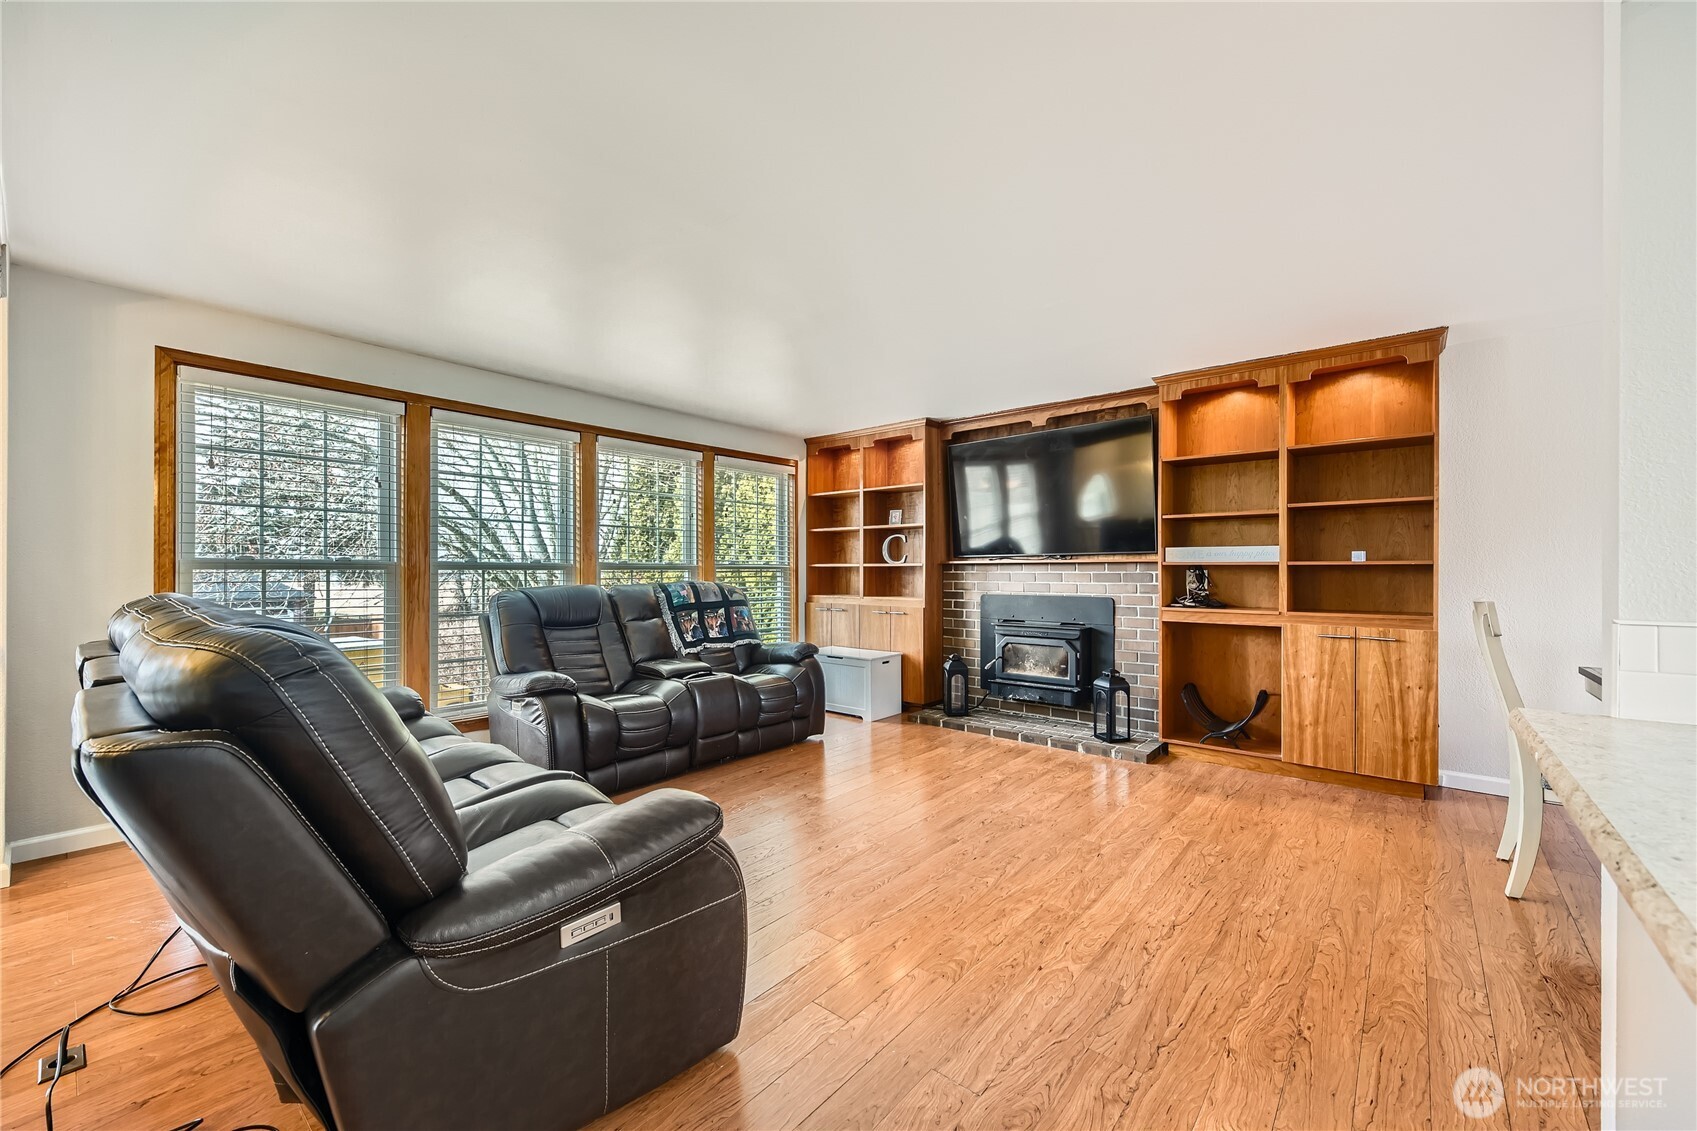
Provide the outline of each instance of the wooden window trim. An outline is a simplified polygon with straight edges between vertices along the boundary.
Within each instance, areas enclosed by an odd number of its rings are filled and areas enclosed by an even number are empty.
[[[596,549],[595,466],[598,437],[610,437],[673,447],[701,453],[703,469],[711,470],[716,455],[747,459],[799,471],[798,459],[683,441],[669,437],[607,427],[172,348],[155,347],[154,446],[154,589],[162,593],[177,587],[177,425],[179,368],[188,367],[397,402],[404,404],[400,584],[402,598],[400,676],[403,684],[427,691],[430,678],[430,541],[413,533],[430,527],[430,413],[437,410],[578,432],[578,521],[580,581],[592,584],[599,582]],[[714,569],[711,517],[711,479],[706,479],[698,493],[704,521],[698,523],[701,577],[711,580]],[[791,593],[798,594],[799,569],[795,531],[799,524],[799,493],[791,493]],[[487,725],[486,715],[455,719],[460,730],[480,729]],[[799,612],[795,613],[792,631],[799,633]]]

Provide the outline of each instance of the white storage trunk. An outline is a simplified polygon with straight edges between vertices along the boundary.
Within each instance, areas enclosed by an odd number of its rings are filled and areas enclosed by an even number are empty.
[[[820,650],[817,657],[824,674],[827,711],[859,716],[866,722],[898,715],[901,710],[901,653],[834,646]]]

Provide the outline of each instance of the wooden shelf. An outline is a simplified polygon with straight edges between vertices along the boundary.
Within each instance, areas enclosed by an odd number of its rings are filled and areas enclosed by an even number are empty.
[[[1429,431],[1395,436],[1365,437],[1315,443],[1291,444],[1286,450],[1298,454],[1307,453],[1364,451],[1368,450],[1412,446],[1433,443],[1434,433]]]
[[[809,492],[809,498],[828,498],[861,494],[861,487]]]
[[[1280,560],[1251,561],[1189,562],[1167,560],[1161,564],[1173,567],[1212,569],[1216,567],[1255,567],[1276,568],[1280,564]]]
[[[1407,567],[1430,566],[1434,564],[1432,560],[1375,560],[1361,561],[1339,560],[1325,560],[1321,561],[1293,561],[1286,564],[1295,567],[1332,567],[1341,566],[1358,567],[1381,566],[1403,566]]]
[[[1217,463],[1224,463],[1276,458],[1280,451],[1275,447],[1242,450],[1227,452],[1196,454],[1165,458],[1161,462],[1167,465],[1195,465]]]
[[[823,569],[836,568],[859,568],[864,564],[870,563],[848,562],[807,562],[809,568]]]
[[[893,569],[908,568],[912,569],[923,568],[923,563],[919,562],[904,562],[900,563],[880,562],[866,562],[861,564],[866,568],[884,568]]]
[[[860,528],[866,530],[887,530],[916,529],[923,528],[924,523],[902,523],[898,524],[870,524]]]
[[[1159,610],[1161,620],[1176,622],[1263,625],[1275,620],[1281,615],[1276,608],[1231,607],[1218,609],[1201,609],[1166,606]]]
[[[1291,502],[1287,504],[1290,509],[1306,509],[1348,507],[1371,507],[1430,503],[1434,501],[1434,495],[1420,495],[1418,496],[1328,500],[1304,502]]]
[[[1173,733],[1164,733],[1160,736],[1163,741],[1199,749],[1219,751],[1228,754],[1246,755],[1274,760],[1280,760],[1282,755],[1280,742],[1276,739],[1256,737],[1252,738],[1240,737],[1236,747],[1216,739],[1206,744],[1202,743],[1202,732],[1186,729]]]
[[[1356,627],[1409,628],[1429,628],[1433,626],[1433,617],[1429,615],[1361,612],[1319,612],[1302,610],[1283,613],[1281,619],[1285,624],[1330,624],[1347,623]]]
[[[863,528],[856,526],[824,526],[822,527],[814,527],[809,529],[809,533],[838,533],[855,532]]]
[[[907,483],[905,484],[877,485],[866,485],[861,489],[868,493],[879,492],[910,491],[924,491],[924,483]]]
[[[1233,510],[1170,514],[1162,515],[1163,519],[1171,521],[1209,519],[1258,517],[1276,517],[1279,512],[1275,508],[1266,510]]]

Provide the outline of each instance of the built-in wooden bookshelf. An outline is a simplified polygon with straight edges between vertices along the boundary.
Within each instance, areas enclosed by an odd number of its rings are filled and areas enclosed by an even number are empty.
[[[1202,736],[1178,697],[1185,683],[1195,683],[1214,713],[1233,720],[1247,713],[1261,689],[1270,692],[1270,703],[1250,725],[1237,754],[1287,763],[1299,773],[1363,775],[1425,785],[1436,783],[1435,642],[1437,511],[1437,375],[1446,331],[1440,329],[1160,378],[1161,632],[1160,667],[1162,737],[1172,746],[1197,748]],[[1174,547],[1278,546],[1278,561],[1205,564],[1219,609],[1173,608],[1192,565],[1170,560]]]
[[[936,422],[919,420],[865,431],[813,438],[808,441],[807,639],[824,646],[866,647],[903,653],[903,700],[912,703],[926,703],[940,697],[941,621],[942,442]],[[893,535],[901,538],[890,546],[896,562],[887,561],[883,549]]]

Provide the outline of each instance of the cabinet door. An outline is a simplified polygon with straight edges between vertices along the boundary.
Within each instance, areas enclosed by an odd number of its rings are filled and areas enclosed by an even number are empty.
[[[924,703],[927,698],[924,685],[924,648],[922,611],[917,608],[892,607],[885,618],[888,635],[888,649],[902,653],[902,700],[911,703]]]
[[[1363,774],[1425,784],[1437,784],[1437,670],[1436,631],[1395,629],[1357,629],[1356,771]]]
[[[858,647],[859,627],[857,610],[853,607],[827,601],[811,602],[807,605],[808,623],[807,640],[821,647]]]
[[[857,646],[864,649],[886,651],[896,650],[895,645],[891,643],[891,625],[890,610],[887,606],[873,605],[861,605],[858,609],[858,642]]]
[[[1287,624],[1284,629],[1283,761],[1347,772],[1355,771],[1356,630],[1350,626]]]

